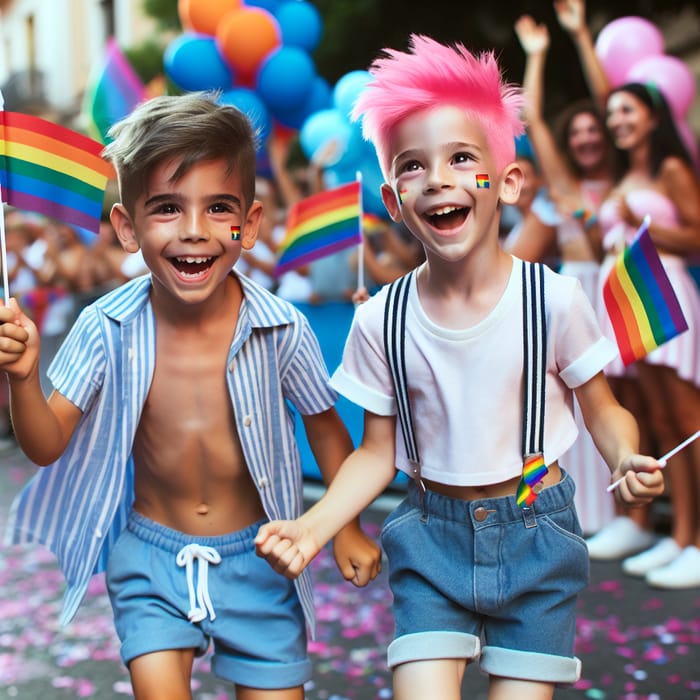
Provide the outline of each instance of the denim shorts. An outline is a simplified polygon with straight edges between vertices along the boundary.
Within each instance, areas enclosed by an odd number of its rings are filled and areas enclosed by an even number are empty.
[[[395,637],[388,650],[389,667],[412,661],[442,658],[478,659],[482,671],[491,675],[559,684],[574,683],[580,676],[580,662],[574,655],[576,603],[579,592],[587,586],[589,578],[588,554],[573,503],[574,481],[562,471],[562,481],[543,490],[531,508],[521,509],[513,496],[465,501],[428,491],[424,497],[412,481],[407,498],[386,518],[381,540],[389,561],[390,584],[394,599]]]
[[[194,537],[165,527],[133,511],[109,558],[106,578],[124,663],[144,654],[165,650],[194,648],[197,655],[205,653],[212,639],[214,644],[213,668],[216,675],[240,685],[269,689],[296,687],[311,679],[312,667],[308,656],[304,615],[293,582],[275,572],[267,562],[256,555],[253,541],[261,521],[233,534],[213,537]]]

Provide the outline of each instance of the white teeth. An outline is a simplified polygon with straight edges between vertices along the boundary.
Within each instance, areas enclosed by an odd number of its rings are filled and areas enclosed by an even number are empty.
[[[200,264],[208,262],[212,257],[176,257],[177,262],[192,264]]]
[[[431,216],[448,214],[454,211],[457,211],[461,207],[450,206],[446,206],[441,208],[433,210],[428,214]]]

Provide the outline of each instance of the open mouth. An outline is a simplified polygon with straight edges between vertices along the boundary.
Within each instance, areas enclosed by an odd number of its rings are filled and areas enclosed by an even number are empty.
[[[186,257],[176,257],[170,258],[170,262],[176,269],[180,275],[184,277],[195,278],[200,276],[211,268],[216,258],[212,256],[206,257],[184,256]]]
[[[458,227],[464,223],[470,211],[468,207],[445,206],[424,214],[426,220],[437,230],[449,230]]]

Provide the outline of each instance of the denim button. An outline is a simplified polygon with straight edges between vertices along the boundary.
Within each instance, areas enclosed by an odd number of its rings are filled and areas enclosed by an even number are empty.
[[[482,506],[480,506],[474,509],[473,515],[476,521],[481,522],[485,520],[488,516],[488,510]]]

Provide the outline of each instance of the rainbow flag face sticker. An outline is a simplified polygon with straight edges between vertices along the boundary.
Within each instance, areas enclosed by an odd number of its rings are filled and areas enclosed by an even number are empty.
[[[239,241],[241,237],[241,235],[240,226],[238,226],[232,225],[230,228],[232,241]]]
[[[398,194],[399,204],[403,204],[405,200],[405,198],[408,192],[407,188],[403,187],[403,188],[399,189]]]
[[[476,183],[477,189],[490,189],[490,182],[488,174],[476,174]]]

